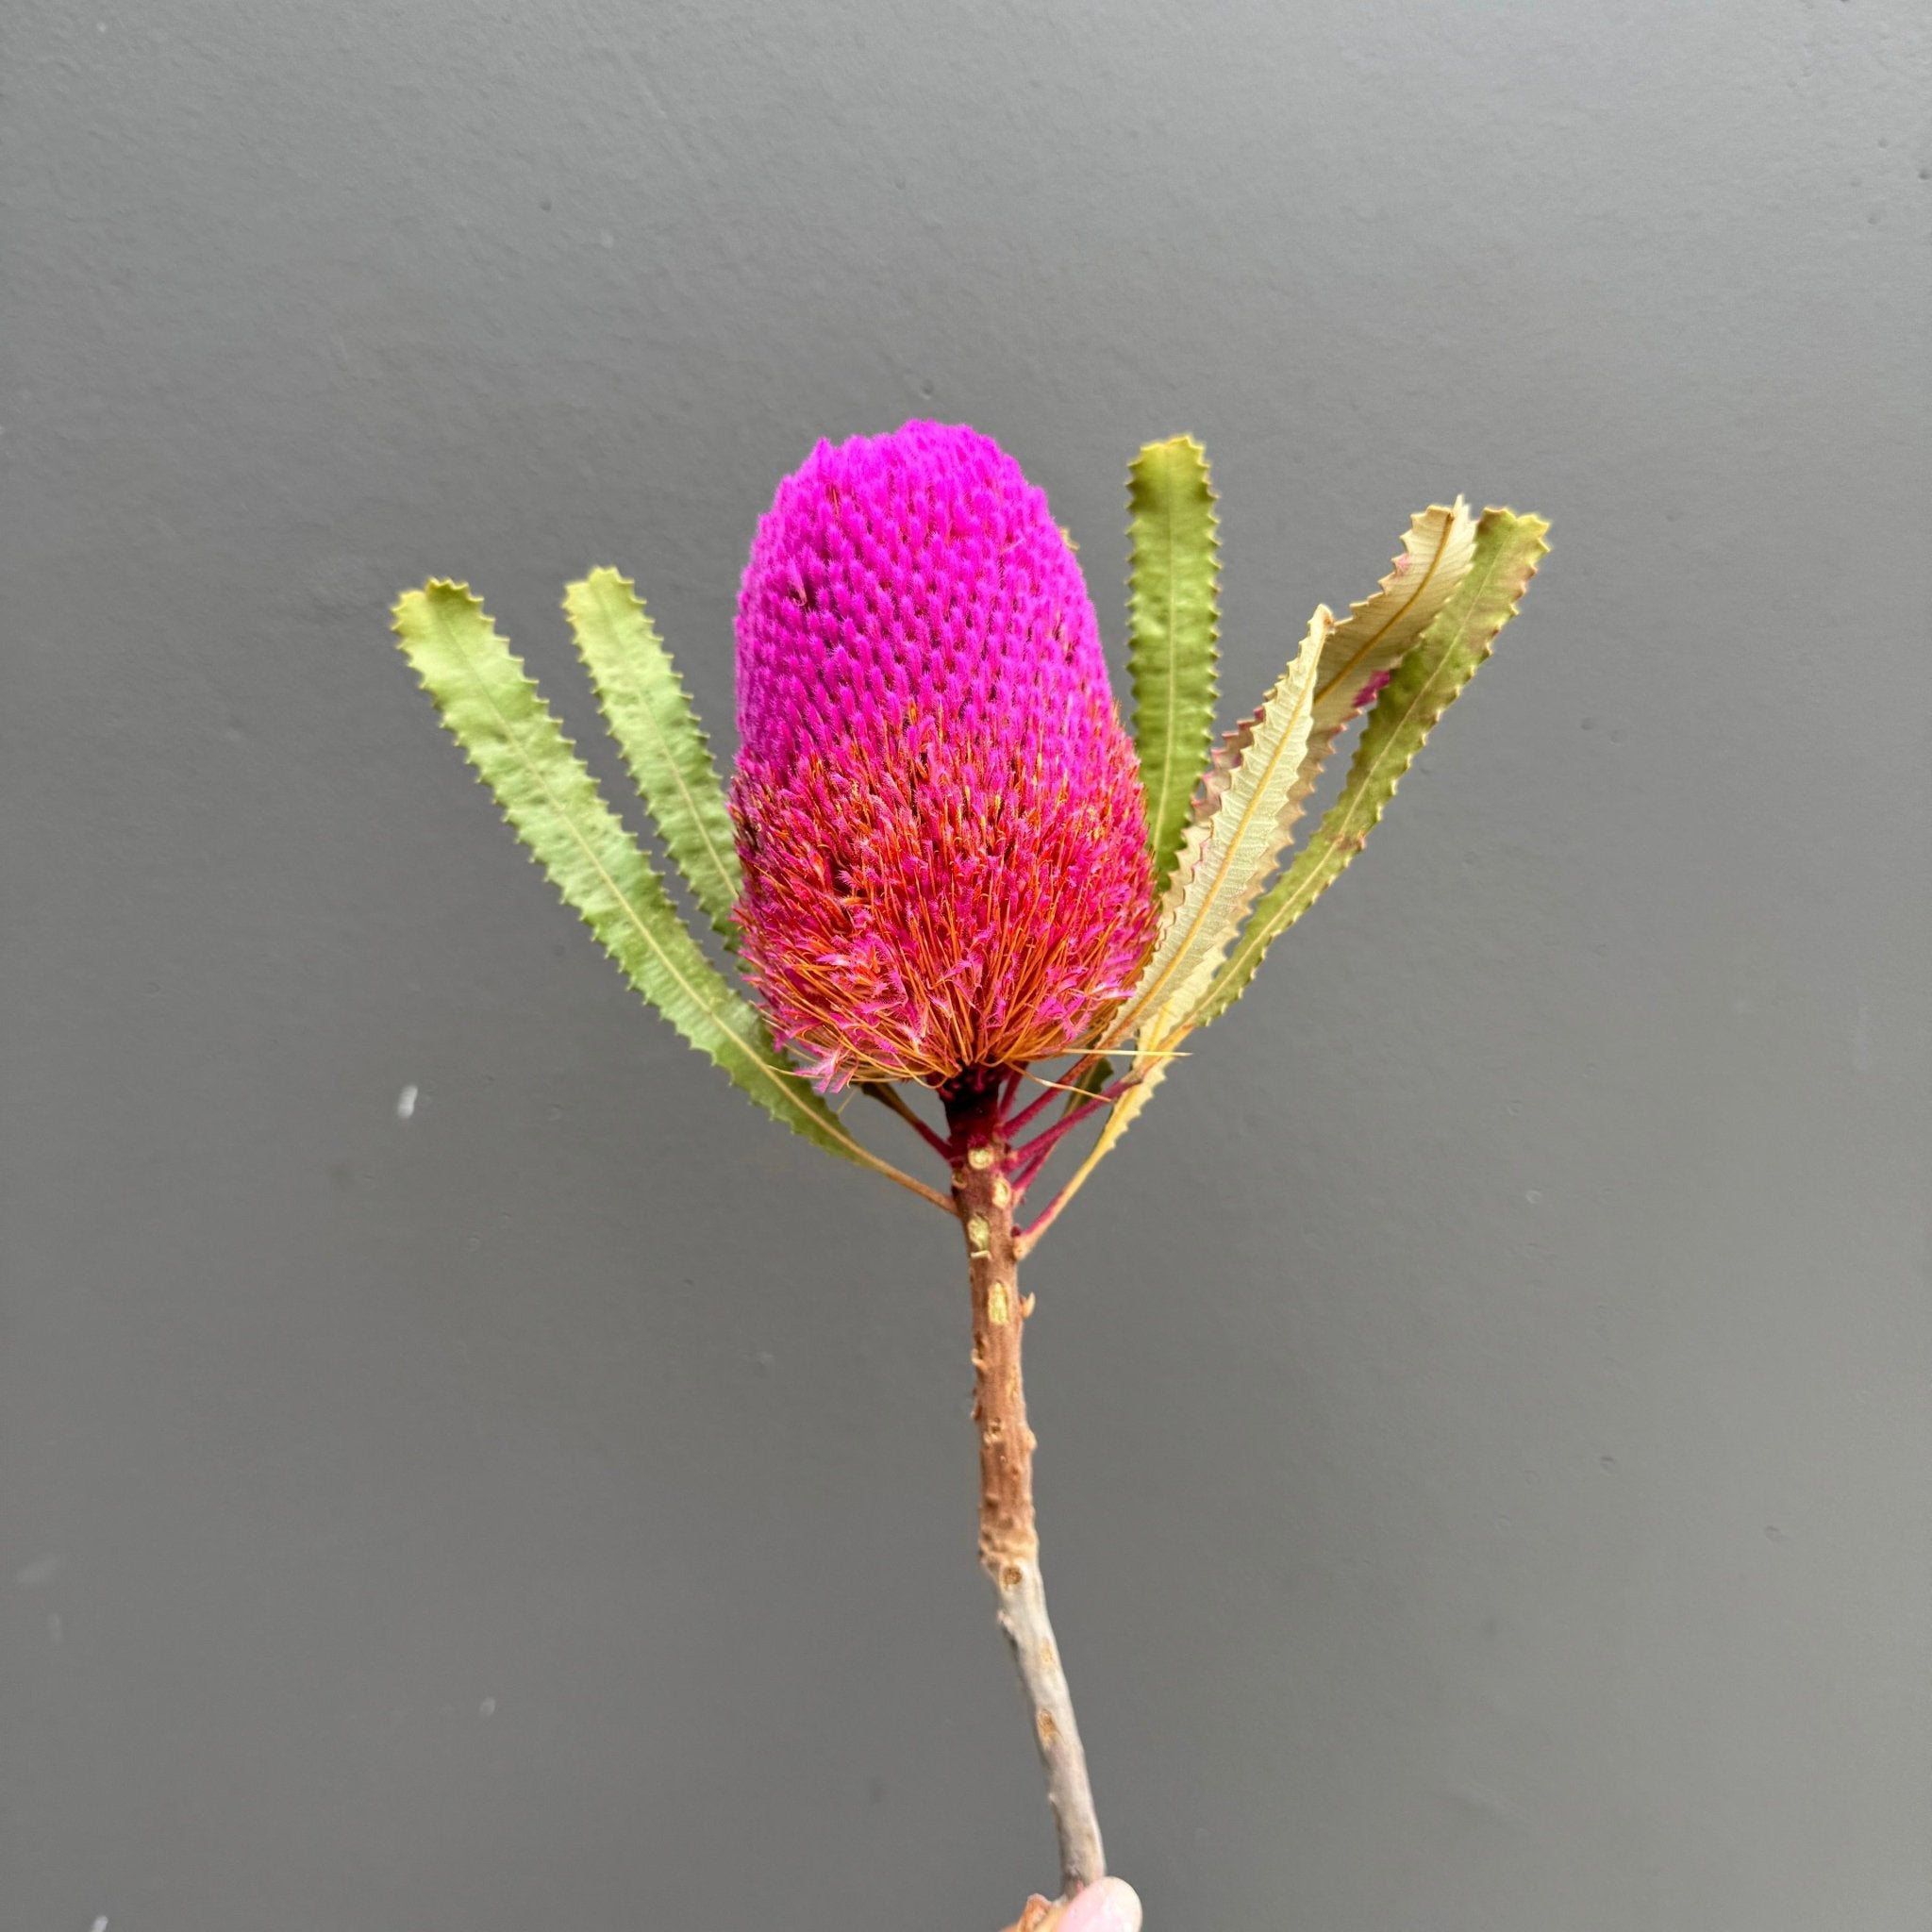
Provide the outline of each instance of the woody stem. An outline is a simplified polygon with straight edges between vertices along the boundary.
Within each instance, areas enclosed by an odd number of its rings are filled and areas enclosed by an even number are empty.
[[[996,1589],[999,1624],[1008,1640],[1029,1704],[1059,1844],[1063,1893],[1069,1897],[1105,1874],[1104,1852],[1074,1714],[1043,1596],[1030,1470],[1035,1440],[1027,1424],[1021,1364],[1023,1328],[1032,1305],[1018,1294],[1008,1145],[999,1120],[1000,1087],[962,1085],[947,1095],[947,1111],[959,1163],[953,1173],[953,1197],[967,1238],[974,1345],[974,1407],[980,1455],[979,1556]]]

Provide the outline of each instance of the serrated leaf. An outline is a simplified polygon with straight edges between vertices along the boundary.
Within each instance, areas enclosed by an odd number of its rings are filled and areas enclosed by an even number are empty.
[[[675,665],[630,581],[612,569],[599,568],[567,588],[563,604],[605,718],[672,859],[715,930],[735,950],[738,933],[730,916],[741,889],[741,871],[724,796],[708,745]]]
[[[1295,789],[1310,728],[1319,674],[1333,618],[1325,607],[1318,607],[1297,656],[1291,661],[1252,719],[1230,738],[1231,755],[1218,775],[1212,810],[1188,830],[1169,890],[1154,950],[1133,991],[1108,1032],[1108,1045],[1136,1034],[1143,1047],[1158,1051],[1170,1043],[1170,1018],[1187,1014],[1203,997],[1257,895],[1272,875],[1301,808]]]
[[[1468,572],[1474,553],[1475,524],[1459,494],[1452,507],[1434,506],[1413,516],[1393,566],[1369,599],[1352,605],[1350,616],[1336,625],[1324,653],[1308,742],[1295,793],[1298,807],[1314,791],[1341,732],[1373,701],[1384,683],[1448,601]]]
[[[1459,494],[1452,507],[1434,506],[1413,516],[1391,569],[1370,598],[1352,605],[1349,617],[1335,626],[1324,653],[1318,689],[1311,739],[1325,730],[1330,736],[1365,706],[1364,690],[1395,665],[1446,604],[1469,570],[1474,554],[1475,522]]]
[[[1340,796],[1309,843],[1263,898],[1205,998],[1186,1020],[1188,1026],[1207,1024],[1241,996],[1269,946],[1303,915],[1355,858],[1433,727],[1492,650],[1494,639],[1515,611],[1547,548],[1545,520],[1491,508],[1476,525],[1472,561],[1454,594],[1376,698]]]
[[[634,986],[692,1046],[709,1055],[751,1099],[792,1130],[826,1149],[874,1168],[944,1204],[942,1197],[900,1174],[848,1136],[821,1098],[783,1065],[761,1018],[704,957],[641,849],[609,808],[533,681],[466,586],[434,579],[425,589],[407,592],[396,605],[394,627],[408,658],[467,758],[495,797],[519,839]]]
[[[1411,518],[1402,552],[1372,598],[1352,605],[1351,617],[1329,628],[1322,647],[1306,741],[1296,772],[1274,820],[1273,849],[1254,848],[1239,894],[1227,903],[1224,916],[1234,923],[1220,945],[1197,955],[1190,975],[1166,987],[1160,1007],[1171,1019],[1182,1022],[1205,992],[1240,922],[1275,870],[1336,739],[1444,606],[1470,567],[1475,526],[1460,496],[1452,507],[1434,506]],[[1206,841],[1274,701],[1273,694],[1257,712],[1239,724],[1215,747],[1193,800],[1163,910],[1172,918],[1178,895],[1199,864]],[[1121,1019],[1139,1023],[1143,1040],[1158,1038],[1154,1008],[1130,1004]]]
[[[1144,446],[1129,467],[1129,672],[1134,696],[1132,729],[1139,758],[1155,892],[1165,891],[1190,815],[1190,801],[1208,759],[1216,698],[1219,545],[1214,493],[1204,450],[1192,438],[1184,436]]]
[[[1324,649],[1307,750],[1294,792],[1292,819],[1315,787],[1339,733],[1372,701],[1389,674],[1445,603],[1467,571],[1474,550],[1474,523],[1460,496],[1453,507],[1434,506],[1413,517],[1393,567],[1371,598],[1352,605],[1350,617],[1335,625]],[[1212,813],[1255,721],[1245,719],[1214,748],[1191,806],[1191,820],[1196,824]]]

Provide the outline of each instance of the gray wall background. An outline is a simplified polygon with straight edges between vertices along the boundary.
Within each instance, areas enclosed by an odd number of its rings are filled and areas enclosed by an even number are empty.
[[[97,5],[15,0],[5,24],[5,1225],[2,1924],[25,1932],[525,1932],[532,1926],[992,1927],[1053,1871],[1031,1746],[974,1559],[962,1275],[950,1225],[766,1125],[633,1000],[511,845],[392,652],[386,605],[430,572],[469,575],[591,737],[556,599],[596,560],[635,572],[727,745],[732,597],[755,516],[813,441],[937,413],[998,434],[1053,493],[1120,644],[1124,463],[1143,439],[1200,433],[1224,495],[1228,712],[1263,687],[1316,601],[1363,592],[1413,507],[1456,490],[1550,514],[1557,546],[1524,620],[1434,742],[1367,856],[1164,1093],[1035,1265],[1031,1360],[1049,1570],[1114,1856],[1162,1926],[1210,1932],[1918,1932],[1932,1921],[1926,1246],[1926,22],[1907,4],[958,7]]]

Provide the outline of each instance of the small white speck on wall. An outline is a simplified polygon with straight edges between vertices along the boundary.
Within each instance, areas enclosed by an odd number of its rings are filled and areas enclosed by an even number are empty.
[[[419,1095],[419,1087],[413,1083],[404,1086],[397,1099],[395,1108],[397,1120],[406,1122],[412,1118]]]
[[[497,1701],[493,1696],[482,1700],[479,1707],[481,1715],[486,1718],[492,1716],[497,1708]]]
[[[108,1932],[108,1919],[105,1914],[95,1918],[91,1932]]]

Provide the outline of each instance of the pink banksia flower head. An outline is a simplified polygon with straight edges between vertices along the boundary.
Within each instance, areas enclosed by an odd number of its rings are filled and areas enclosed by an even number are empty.
[[[1112,700],[1092,607],[1072,549],[1039,490],[991,440],[966,427],[914,421],[891,435],[819,444],[760,521],[741,586],[737,625],[739,758],[730,800],[744,878],[737,911],[743,959],[781,1042],[800,1050],[822,1089],[856,1080],[917,1080],[933,1085],[1023,1065],[1074,1047],[1124,998],[1151,943],[1154,911],[1136,758]]]

